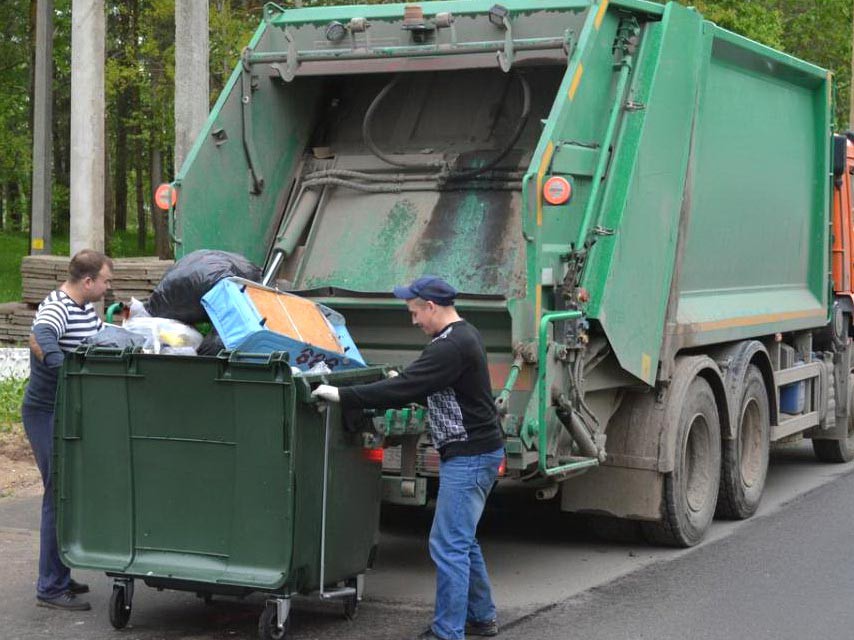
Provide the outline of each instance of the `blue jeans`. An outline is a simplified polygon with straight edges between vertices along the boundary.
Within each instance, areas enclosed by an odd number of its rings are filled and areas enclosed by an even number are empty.
[[[59,556],[55,516],[53,480],[51,471],[53,450],[54,412],[23,405],[22,410],[22,418],[25,431],[30,443],[43,480],[44,490],[41,519],[40,536],[39,574],[37,585],[37,597],[42,598],[54,598],[69,589],[70,571],[62,562]]]
[[[440,463],[440,484],[434,517],[429,540],[430,553],[437,570],[436,602],[432,630],[440,639],[457,640],[464,638],[465,621],[487,622],[496,619],[496,611],[484,560],[475,533],[488,495],[495,481],[504,453],[503,448],[490,453],[471,456],[459,456]]]

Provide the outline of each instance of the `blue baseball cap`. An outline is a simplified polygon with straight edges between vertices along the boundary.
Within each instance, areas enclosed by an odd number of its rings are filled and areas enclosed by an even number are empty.
[[[407,300],[418,298],[425,300],[431,301],[441,306],[448,306],[453,305],[457,293],[456,289],[441,278],[436,276],[426,275],[417,279],[407,286],[394,286],[394,296],[400,299]]]

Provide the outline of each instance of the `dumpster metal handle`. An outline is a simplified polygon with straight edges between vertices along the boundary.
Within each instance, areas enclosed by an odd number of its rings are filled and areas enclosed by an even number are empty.
[[[227,360],[229,364],[248,365],[254,365],[267,367],[275,361],[288,362],[287,352],[278,351],[257,353],[250,352],[232,351],[228,353]]]
[[[319,578],[320,592],[320,597],[324,598],[325,594],[324,590],[325,586],[325,561],[326,539],[327,502],[328,496],[328,466],[331,431],[332,407],[327,403],[325,407],[324,449],[323,466],[322,492],[321,535],[320,562],[320,574]]]
[[[341,598],[359,594],[359,589],[351,587],[336,588],[329,591],[325,591],[325,564],[327,505],[328,499],[328,477],[332,419],[332,407],[326,402],[322,407],[325,414],[323,472],[321,514],[321,530],[319,590],[319,595],[321,599]]]

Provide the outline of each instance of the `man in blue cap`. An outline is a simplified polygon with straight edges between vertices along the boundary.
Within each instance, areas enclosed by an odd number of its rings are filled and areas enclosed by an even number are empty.
[[[485,350],[479,331],[459,316],[454,306],[457,290],[437,276],[423,276],[407,286],[395,287],[393,295],[406,301],[414,325],[432,338],[419,357],[396,377],[369,384],[337,388],[322,384],[313,392],[314,396],[330,402],[340,402],[344,409],[400,407],[427,399],[431,438],[440,455],[440,484],[429,542],[431,556],[437,568],[435,615],[431,627],[422,637],[446,640],[461,640],[466,635],[495,636],[498,632],[495,607],[484,560],[475,533],[488,495],[494,483],[504,454],[503,441],[492,393]]]

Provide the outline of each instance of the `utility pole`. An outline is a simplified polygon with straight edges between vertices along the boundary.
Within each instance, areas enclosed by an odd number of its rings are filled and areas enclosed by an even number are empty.
[[[52,139],[53,20],[54,0],[38,0],[36,18],[36,41],[34,83],[33,166],[32,184],[30,253],[34,255],[51,253],[52,184]]]
[[[105,63],[105,17],[104,0],[72,0],[71,105],[70,194],[70,250],[72,255],[82,249],[87,248],[104,251],[105,115],[104,71]]]
[[[207,119],[209,112],[209,11],[208,0],[182,0],[175,3],[175,22],[176,26],[175,51],[175,173],[178,174],[197,136]]]

